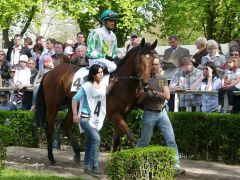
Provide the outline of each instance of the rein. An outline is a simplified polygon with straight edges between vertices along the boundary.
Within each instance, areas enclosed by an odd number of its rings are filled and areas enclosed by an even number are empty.
[[[135,59],[135,67],[137,75],[135,76],[115,76],[113,75],[114,78],[121,79],[128,79],[141,81],[141,76],[138,70],[138,66],[140,59],[140,57],[138,53]]]
[[[126,77],[122,76],[113,76],[114,78],[119,79],[128,79],[135,80],[133,79],[141,80],[140,76],[124,76]]]

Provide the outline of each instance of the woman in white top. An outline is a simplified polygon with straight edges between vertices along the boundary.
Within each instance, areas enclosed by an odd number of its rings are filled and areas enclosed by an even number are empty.
[[[211,91],[218,91],[221,87],[221,80],[218,76],[216,67],[214,63],[212,62],[206,62],[204,66],[203,73],[203,75],[191,86],[191,90]],[[202,97],[202,112],[213,112],[217,110],[218,104],[218,95],[216,94],[203,94]]]
[[[28,63],[28,56],[26,55],[21,55],[19,61],[19,63],[16,69],[15,75],[14,75],[13,79],[12,90],[16,92],[14,100],[14,102],[13,102],[15,105],[21,103],[22,101],[23,94],[22,89],[25,88],[33,86],[30,83],[31,74],[31,70],[29,69],[27,65]]]
[[[218,96],[218,101],[219,105],[218,108],[218,112],[220,112],[223,104],[223,100],[224,92],[226,92],[228,96],[228,103],[229,105],[227,111],[228,113],[232,113],[233,107],[233,91],[240,91],[240,70],[238,67],[238,61],[240,61],[240,59],[235,57],[231,57],[227,62],[227,65],[228,69],[225,74],[222,80],[222,87],[219,91]]]
[[[84,159],[84,173],[94,173],[99,174],[99,168],[98,155],[101,138],[100,139],[99,130],[102,128],[104,119],[106,114],[106,94],[111,88],[115,81],[114,79],[108,86],[102,81],[103,75],[103,68],[98,64],[93,64],[89,70],[88,81],[82,85],[80,89],[77,93],[73,98],[72,101],[73,121],[79,125],[80,125],[80,132],[85,132],[86,134],[85,156]],[[79,111],[78,108],[78,102],[80,102]]]

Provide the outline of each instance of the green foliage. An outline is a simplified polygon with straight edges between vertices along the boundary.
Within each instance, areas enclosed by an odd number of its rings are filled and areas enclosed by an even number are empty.
[[[6,155],[6,148],[5,148],[11,141],[11,129],[4,126],[0,126],[0,174],[1,176],[1,172],[4,166],[4,162]]]
[[[173,179],[174,172],[175,156],[175,151],[171,148],[156,146],[149,146],[149,147],[130,149],[117,152],[111,154],[106,164],[106,170],[109,177],[114,180],[131,179],[131,180],[140,179]]]
[[[76,0],[69,0],[68,3],[65,3],[65,0],[57,0],[52,3],[55,5],[57,4],[60,7],[65,11],[67,15],[69,15],[78,22],[81,32],[82,30],[87,38],[89,31],[93,29],[101,24],[100,18],[100,14],[106,9],[110,9],[118,13],[117,25],[116,30],[115,28],[118,41],[118,46],[121,47],[123,46],[128,36],[133,32],[140,32],[149,28],[153,19],[156,17],[150,13],[145,13],[155,4],[151,4],[151,1],[147,0],[117,0],[111,1],[105,0],[107,1],[97,0],[88,1]],[[150,9],[153,10],[153,8]]]
[[[219,0],[213,1],[204,1],[198,0],[194,1],[190,0],[181,1],[175,0],[162,0],[161,5],[162,9],[160,18],[155,22],[161,24],[161,37],[171,34],[177,34],[184,40],[188,39],[196,32],[202,32],[209,39],[214,39],[221,43],[225,43],[231,40],[239,37],[239,23],[240,7],[235,4],[240,3],[236,0],[232,0],[224,1]]]
[[[196,159],[222,161],[229,163],[240,163],[240,119],[240,115],[227,115],[212,113],[176,113],[170,112],[169,116],[172,123],[179,151],[182,156],[189,159]],[[10,128],[12,131],[9,133],[13,139],[11,143],[14,145],[32,147],[33,140],[32,129],[32,113],[27,111],[0,111],[0,124]],[[100,132],[101,140],[101,151],[108,151],[111,149],[113,133],[113,124],[106,120]],[[139,139],[141,128],[141,122],[142,110],[138,109],[132,111],[127,118],[127,122],[136,140]],[[152,137],[151,142],[152,145],[165,145],[164,140],[162,135],[159,130],[155,130]],[[83,151],[84,145],[84,134],[80,135],[78,127],[75,124],[72,129],[72,133],[81,143],[81,148]],[[128,140],[126,136],[121,137],[121,149],[126,149],[131,148]],[[46,139],[44,130],[41,129],[40,143],[46,147]],[[70,144],[64,137],[64,133],[60,130],[61,138],[61,144]],[[60,124],[65,116],[65,112],[58,113],[58,124]]]

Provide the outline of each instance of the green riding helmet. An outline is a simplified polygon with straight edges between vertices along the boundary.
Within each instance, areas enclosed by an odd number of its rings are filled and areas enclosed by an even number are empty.
[[[106,10],[101,14],[100,19],[101,17],[101,21],[106,21],[110,19],[115,20],[116,20],[118,14],[117,13],[112,11],[113,10]]]

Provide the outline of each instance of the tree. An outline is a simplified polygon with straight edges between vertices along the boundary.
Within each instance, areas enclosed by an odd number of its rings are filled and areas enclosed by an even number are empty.
[[[156,9],[155,4],[151,4],[151,0],[116,0],[112,1],[104,0],[105,1],[99,0],[90,0],[92,1],[84,0],[69,0],[67,4],[65,0],[57,0],[54,4],[58,3],[58,6],[62,7],[62,8],[66,13],[66,15],[70,15],[72,17],[77,21],[82,32],[84,32],[85,36],[88,36],[90,30],[97,26],[101,25],[100,19],[100,15],[104,10],[109,9],[117,12],[118,14],[117,26],[115,30],[116,32],[119,47],[123,46],[128,36],[133,32],[139,32],[143,31],[151,26],[152,22],[155,17],[152,13],[148,14],[147,11],[149,9]],[[151,12],[157,12],[156,10]]]
[[[188,0],[181,0],[183,1],[175,0],[161,0],[161,14],[157,20],[161,25],[161,36],[163,37],[170,34],[177,34],[184,39],[189,39],[193,32],[201,32],[209,39],[214,39],[221,43],[225,43],[239,36],[239,24],[240,12],[239,1],[235,0],[224,0],[226,1],[218,0],[212,0],[214,1],[206,0],[194,0],[196,1]]]
[[[19,0],[1,0],[0,7],[1,12],[0,21],[0,25],[3,32],[4,47],[8,47],[12,45],[12,44],[9,38],[10,29],[14,27],[16,28],[16,24],[17,25],[21,24],[22,26],[19,33],[22,35],[26,32],[34,17],[36,12],[41,8],[40,4],[41,4],[43,0],[34,0],[36,1],[28,0],[23,0],[25,1]]]

